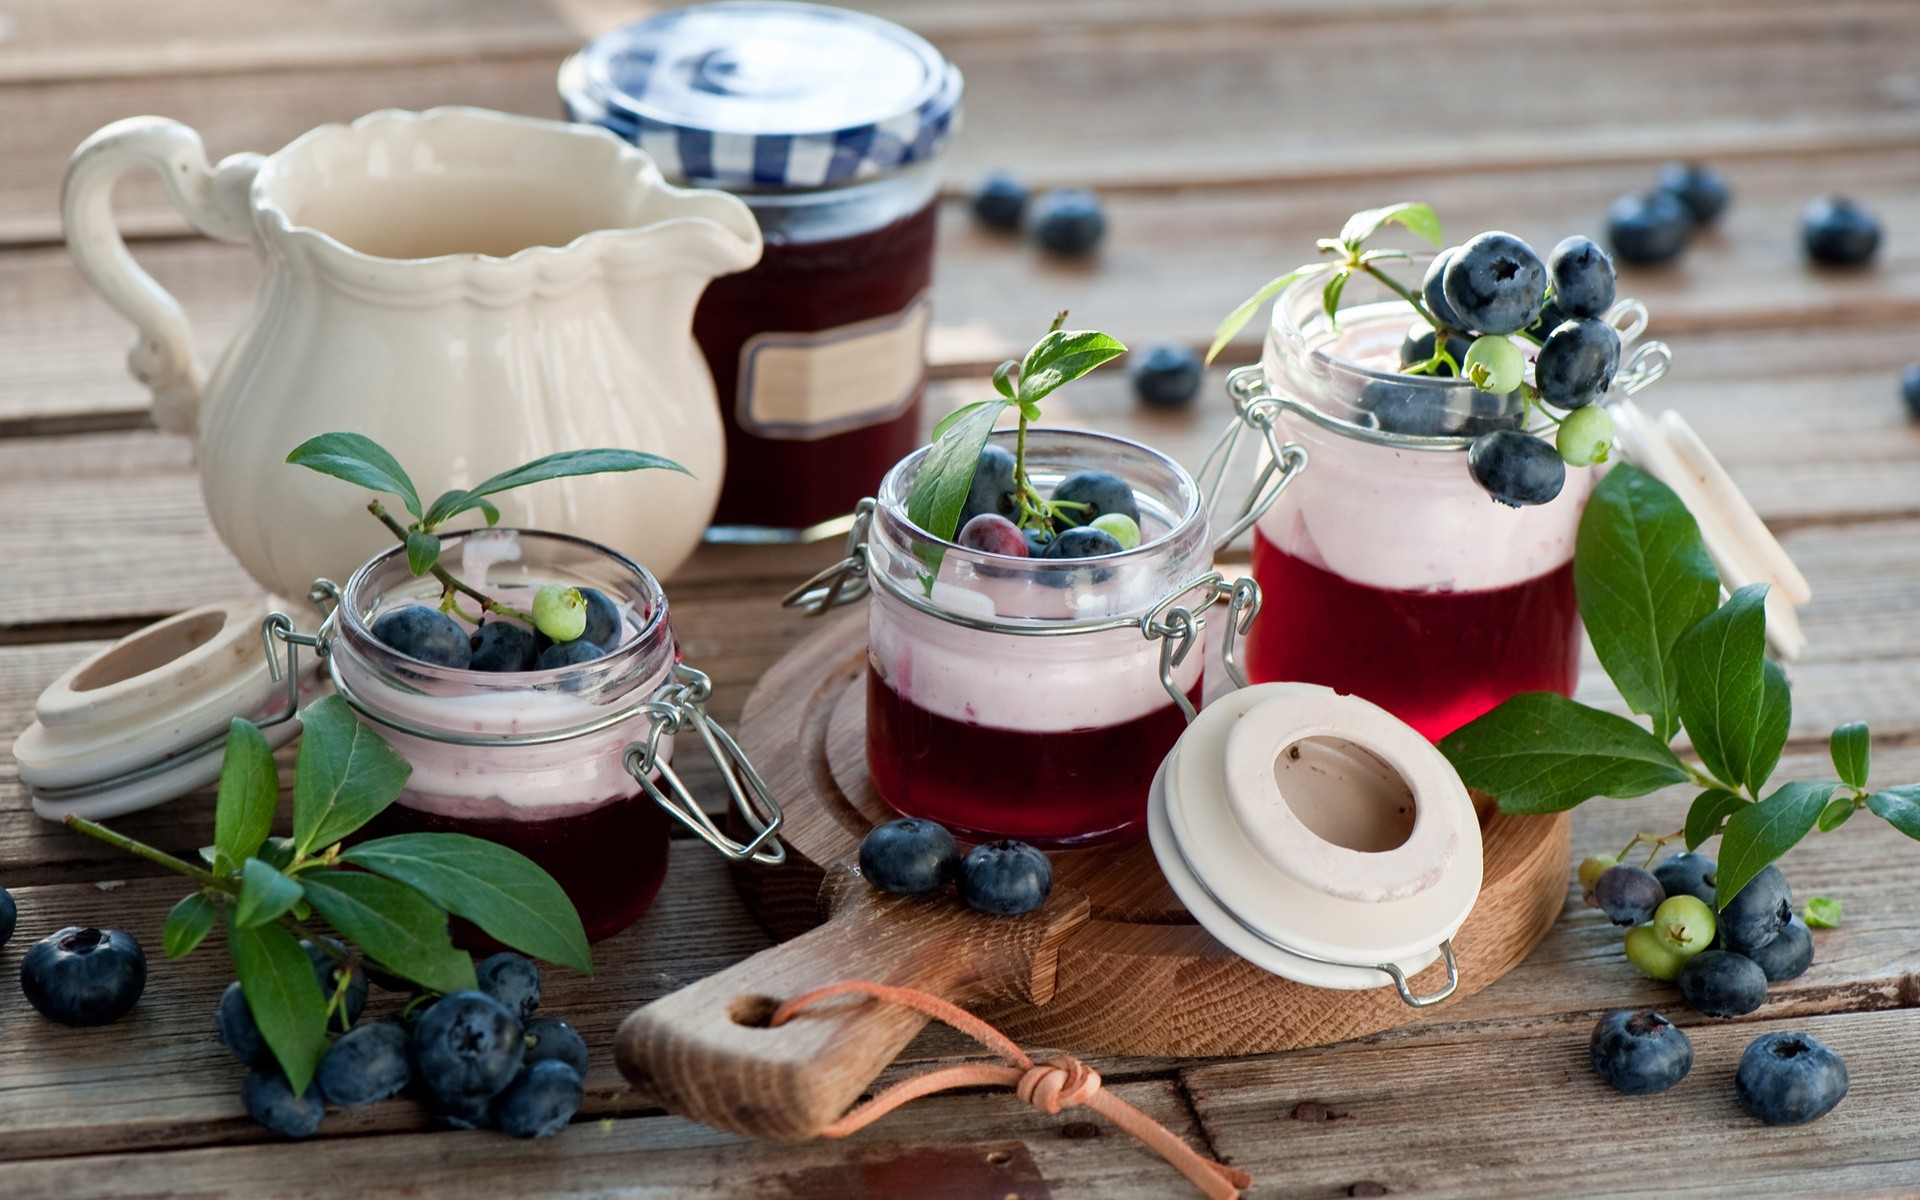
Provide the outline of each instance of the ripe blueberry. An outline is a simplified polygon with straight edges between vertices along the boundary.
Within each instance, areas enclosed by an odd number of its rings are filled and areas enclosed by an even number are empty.
[[[1374,418],[1373,427],[1389,432],[1412,436],[1432,437],[1449,436],[1453,431],[1454,419],[1448,408],[1445,394],[1441,388],[1416,382],[1373,380],[1361,389],[1355,400],[1356,408]]]
[[[961,528],[981,513],[994,513],[1010,519],[1018,513],[1014,500],[1015,484],[1015,455],[1000,446],[989,444],[982,449],[959,520]]]
[[[1736,1094],[1743,1109],[1769,1125],[1796,1125],[1808,1123],[1830,1112],[1846,1095],[1849,1082],[1845,1061],[1820,1041],[1802,1032],[1767,1033],[1755,1039],[1744,1051],[1735,1075]]]
[[[1913,363],[1903,368],[1900,384],[1902,396],[1913,419],[1920,420],[1920,363]]]
[[[370,1105],[399,1093],[411,1079],[407,1031],[393,1021],[375,1021],[356,1027],[333,1042],[322,1058],[314,1079],[327,1100],[346,1108]]]
[[[337,989],[341,972],[351,972],[344,998],[344,1022],[335,1025],[350,1025],[359,1018],[369,995],[369,982],[363,969],[356,960],[348,964],[341,960],[351,958],[348,948],[338,940],[329,937],[322,939],[333,952],[307,939],[301,939],[300,946],[307,954],[314,968],[315,976],[324,996],[330,1000]]]
[[[468,632],[451,618],[435,609],[420,605],[410,605],[384,613],[373,622],[371,631],[376,640],[397,653],[429,664],[457,669],[467,669],[472,658]]]
[[[1705,1015],[1716,1017],[1731,1017],[1753,1012],[1765,1001],[1768,980],[1760,966],[1744,956],[1725,950],[1707,950],[1690,959],[1676,977],[1679,989],[1688,1006]]]
[[[325,1115],[326,1102],[317,1083],[310,1082],[305,1092],[296,1097],[284,1076],[276,1067],[256,1067],[247,1074],[241,1085],[241,1098],[249,1116],[259,1124],[284,1137],[303,1138],[311,1135],[318,1129]]]
[[[605,657],[606,651],[598,645],[583,638],[570,641],[553,643],[541,651],[534,664],[534,670],[546,671],[578,665]]]
[[[1412,326],[1403,340],[1400,350],[1400,363],[1403,368],[1426,362],[1434,357],[1437,339],[1437,330],[1423,321]],[[1466,337],[1450,333],[1446,342],[1447,352],[1457,366],[1464,361],[1471,344]],[[1456,373],[1443,362],[1428,374],[1434,377],[1451,377]]]
[[[1066,530],[1053,539],[1046,550],[1045,557],[1049,559],[1075,559],[1097,557],[1122,553],[1124,548],[1119,540],[1104,530],[1092,528],[1072,528]]]
[[[961,900],[977,910],[998,915],[1014,915],[1029,912],[1040,907],[1051,890],[1053,875],[1050,863],[1044,854],[1026,843],[1010,840],[1000,840],[975,846],[960,863],[958,882]]]
[[[1605,870],[1595,879],[1594,892],[1598,905],[1615,925],[1628,926],[1642,924],[1652,919],[1657,908],[1666,898],[1665,892],[1653,874],[1638,866],[1619,864]]]
[[[0,946],[4,946],[12,937],[17,925],[17,905],[10,892],[0,887]]]
[[[1744,954],[1762,947],[1772,941],[1788,924],[1794,915],[1790,888],[1781,872],[1773,865],[1768,865],[1729,900],[1720,901],[1719,925],[1722,942],[1725,948]]]
[[[582,587],[577,590],[585,603],[586,621],[581,638],[599,646],[611,649],[617,647],[622,640],[623,620],[619,609],[612,599],[599,589]]]
[[[1150,347],[1133,363],[1130,378],[1135,395],[1142,403],[1154,408],[1178,408],[1186,406],[1198,393],[1202,378],[1202,366],[1199,356],[1190,348],[1178,345],[1162,344]]]
[[[448,1113],[466,1119],[475,1102],[482,1105],[507,1085],[519,1069],[525,1050],[523,1030],[511,1011],[494,998],[478,991],[461,991],[444,996],[419,1018],[413,1030],[412,1045],[419,1076]]]
[[[970,207],[976,219],[988,227],[1001,230],[1011,230],[1017,228],[1026,209],[1028,194],[1026,187],[1010,173],[994,172],[984,178],[970,197]]]
[[[1657,191],[1649,194],[1628,194],[1617,198],[1609,208],[1607,232],[1614,256],[1629,263],[1647,265],[1668,262],[1683,250],[1693,230],[1694,220],[1689,209],[1671,194]]]
[[[1444,270],[1442,284],[1447,303],[1469,328],[1484,334],[1503,335],[1518,332],[1532,322],[1544,303],[1547,287],[1547,269],[1529,245],[1510,234],[1493,231],[1479,234],[1465,243]]]
[[[1714,859],[1692,852],[1684,852],[1668,856],[1654,870],[1654,876],[1661,884],[1667,895],[1691,895],[1711,905],[1715,900],[1714,878],[1718,867]]]
[[[146,959],[138,942],[123,931],[68,926],[38,942],[25,953],[20,968],[20,983],[27,1000],[46,1017],[63,1024],[79,1027],[108,1024],[129,1012],[141,996],[146,978]]]
[[[970,519],[961,529],[956,539],[957,544],[964,548],[984,553],[1013,557],[1029,557],[1029,547],[1022,530],[1011,521],[995,513],[982,513]]]
[[[1053,502],[1065,502],[1076,506],[1058,510],[1055,517],[1071,525],[1089,525],[1095,518],[1110,513],[1119,513],[1139,524],[1140,514],[1135,496],[1130,486],[1116,474],[1102,470],[1086,470],[1067,476],[1055,486],[1052,497]]]
[[[480,990],[500,1002],[524,1024],[541,1003],[541,984],[539,974],[533,963],[522,955],[509,951],[501,951],[476,964],[475,971]]]
[[[579,1107],[583,1096],[582,1079],[569,1064],[557,1060],[543,1060],[522,1071],[493,1102],[491,1112],[494,1124],[502,1131],[515,1138],[550,1137],[566,1126]]]
[[[1451,247],[1439,252],[1430,263],[1423,277],[1422,296],[1428,311],[1435,321],[1455,332],[1466,332],[1470,326],[1453,308],[1446,298],[1444,287],[1444,275],[1447,267],[1459,251],[1459,247]]]
[[[1038,527],[1023,527],[1021,532],[1027,547],[1028,557],[1035,558],[1044,557],[1053,539],[1053,535]]]
[[[1864,263],[1874,256],[1881,239],[1880,223],[1872,214],[1852,201],[1843,197],[1820,197],[1810,202],[1802,213],[1802,236],[1808,255],[1817,262],[1830,265],[1850,266]]]
[[[1578,866],[1576,876],[1582,889],[1584,902],[1590,907],[1598,908],[1598,900],[1594,893],[1594,889],[1600,876],[1609,869],[1619,864],[1620,860],[1617,856],[1607,855],[1585,857]]]
[[[242,1065],[260,1065],[270,1060],[269,1050],[245,999],[238,981],[230,982],[223,993],[215,1015],[216,1030],[221,1043]]]
[[[1571,317],[1598,318],[1611,307],[1615,296],[1616,272],[1612,259],[1590,238],[1575,234],[1559,242],[1549,255],[1548,266],[1552,281],[1554,307]]]
[[[1097,199],[1089,190],[1076,188],[1058,188],[1042,193],[1033,205],[1032,224],[1035,239],[1043,249],[1056,255],[1071,257],[1089,253],[1101,242],[1106,229],[1106,219]]]
[[[478,627],[470,637],[471,656],[468,666],[471,670],[491,672],[519,672],[531,670],[539,652],[538,640],[533,632],[523,626],[503,620],[492,620]]]
[[[1551,297],[1543,306],[1538,316],[1522,333],[1536,343],[1544,342],[1547,336],[1556,328],[1570,318]]]
[[[1575,318],[1562,324],[1552,331],[1542,344],[1536,360],[1536,385],[1547,402],[1564,409],[1575,409],[1589,404],[1609,389],[1617,371],[1621,347],[1619,335],[1613,327],[1596,318]]]
[[[1658,171],[1655,181],[1655,189],[1671,195],[1687,208],[1696,222],[1702,224],[1710,223],[1723,211],[1730,197],[1730,190],[1723,176],[1713,169],[1700,164],[1673,162],[1665,165]]]
[[[859,858],[862,873],[873,886],[890,893],[919,895],[938,890],[952,877],[959,864],[959,853],[953,836],[942,826],[925,818],[904,817],[887,822],[871,829],[861,843]]]
[[[589,1054],[584,1040],[572,1027],[563,1021],[551,1018],[536,1018],[524,1024],[524,1037],[527,1044],[523,1057],[523,1068],[544,1060],[557,1060],[570,1065],[583,1080],[589,1068]]]
[[[1599,1020],[1590,1038],[1590,1064],[1602,1080],[1620,1092],[1633,1096],[1663,1092],[1681,1081],[1691,1069],[1694,1051],[1686,1034],[1658,1013],[1615,1010]]]
[[[1799,916],[1795,916],[1775,937],[1762,946],[1742,952],[1760,967],[1769,982],[1782,982],[1799,977],[1811,966],[1814,954],[1814,945],[1810,929]]]
[[[1555,448],[1544,441],[1524,432],[1509,429],[1496,431],[1477,437],[1468,451],[1469,473],[1495,501],[1514,507],[1547,503],[1557,497],[1565,483],[1566,465]]]

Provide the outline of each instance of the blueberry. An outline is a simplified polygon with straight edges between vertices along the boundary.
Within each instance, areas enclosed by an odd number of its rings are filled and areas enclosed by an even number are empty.
[[[1043,529],[1035,527],[1024,527],[1021,532],[1027,548],[1027,556],[1031,558],[1044,557],[1053,540],[1052,535]]]
[[[1649,978],[1669,982],[1676,979],[1690,957],[1662,940],[1652,925],[1639,925],[1629,929],[1624,942],[1624,953],[1630,964]]]
[[[1426,362],[1434,356],[1437,337],[1437,330],[1430,324],[1420,322],[1413,325],[1403,340],[1400,350],[1400,363],[1403,368]],[[1464,361],[1471,344],[1467,338],[1451,333],[1447,338],[1446,349],[1456,365]],[[1451,377],[1456,373],[1443,362],[1429,373],[1432,377]]]
[[[1660,1014],[1617,1009],[1605,1015],[1597,1024],[1590,1038],[1590,1064],[1603,1081],[1624,1094],[1643,1095],[1665,1091],[1681,1081],[1691,1069],[1694,1051],[1687,1035]]]
[[[446,614],[422,605],[409,605],[383,614],[374,621],[370,631],[378,641],[397,653],[434,665],[465,670],[470,664],[471,648],[467,631]]]
[[[460,1130],[476,1130],[492,1128],[491,1096],[452,1098],[429,1096],[429,1106],[437,1123],[445,1127]]]
[[[1447,302],[1469,328],[1490,336],[1516,333],[1532,322],[1544,303],[1548,280],[1546,268],[1529,245],[1510,234],[1492,230],[1475,236],[1461,247],[1443,272],[1442,285]]]
[[[1694,221],[1702,225],[1713,221],[1724,209],[1730,197],[1730,189],[1723,176],[1713,169],[1700,164],[1673,162],[1660,167],[1655,180],[1655,190],[1671,195],[1688,209]]]
[[[1022,530],[1011,521],[995,513],[982,513],[970,519],[960,531],[956,539],[957,544],[967,549],[989,554],[1023,558],[1029,556],[1029,546]]]
[[[927,819],[908,817],[890,821],[871,829],[861,843],[859,858],[862,873],[873,886],[890,893],[920,895],[937,890],[952,878],[959,863],[959,853],[953,836],[942,826]]]
[[[1140,524],[1140,514],[1134,493],[1130,486],[1116,474],[1102,470],[1086,470],[1067,476],[1055,486],[1052,496],[1053,502],[1065,502],[1081,506],[1057,511],[1055,517],[1071,525],[1087,525],[1100,516],[1110,513],[1119,513]]]
[[[993,229],[1010,230],[1017,228],[1026,209],[1028,194],[1026,187],[1012,175],[1004,172],[993,172],[983,179],[970,198],[971,211],[979,222]]]
[[[1768,1125],[1796,1125],[1808,1123],[1830,1112],[1846,1095],[1849,1082],[1845,1061],[1820,1041],[1802,1032],[1767,1033],[1755,1039],[1744,1051],[1735,1075],[1736,1092],[1742,1108]]]
[[[117,1020],[131,1010],[143,992],[146,975],[146,957],[136,940],[123,931],[68,926],[34,944],[24,955],[20,970],[21,989],[33,1007],[55,1022],[77,1027],[101,1025]]]
[[[243,1065],[259,1065],[270,1061],[269,1050],[245,999],[238,980],[228,984],[215,1013],[215,1023],[220,1043]]]
[[[1616,272],[1612,259],[1594,242],[1585,236],[1575,235],[1562,240],[1549,255],[1548,266],[1552,279],[1554,306],[1571,317],[1600,317],[1611,307],[1615,296]]]
[[[1026,843],[1010,840],[1000,840],[975,846],[960,863],[958,880],[960,897],[969,906],[980,911],[1000,915],[1022,914],[1040,907],[1051,890],[1053,878],[1051,864],[1043,853]]]
[[[310,1082],[305,1092],[296,1096],[282,1073],[277,1068],[255,1068],[248,1073],[241,1085],[241,1098],[248,1114],[255,1122],[284,1137],[303,1138],[311,1135],[318,1129],[325,1115],[326,1103],[317,1084]]]
[[[1689,1007],[1707,1016],[1730,1017],[1747,1014],[1757,1009],[1765,1000],[1768,982],[1762,969],[1750,959],[1730,951],[1706,950],[1688,960],[1677,976],[1679,990]]]
[[[1430,385],[1374,379],[1363,387],[1356,398],[1356,408],[1375,417],[1375,427],[1389,432],[1413,436],[1436,437],[1450,435],[1453,421],[1441,389]]]
[[[539,974],[533,963],[522,955],[509,951],[504,951],[488,957],[476,965],[475,970],[480,990],[500,1002],[524,1024],[541,1003],[541,986]]]
[[[1470,328],[1466,321],[1456,312],[1446,298],[1444,288],[1444,275],[1447,267],[1458,252],[1459,247],[1452,247],[1439,252],[1430,263],[1423,277],[1422,296],[1428,311],[1435,321],[1453,331],[1462,332]]]
[[[1013,454],[1000,446],[989,444],[982,449],[959,520],[959,526],[963,527],[973,518],[983,513],[992,513],[1011,519],[1018,513],[1014,500],[1015,484],[1014,477],[1016,462]]]
[[[1535,364],[1536,385],[1547,402],[1561,408],[1572,409],[1587,405],[1609,389],[1618,368],[1621,346],[1617,330],[1597,318],[1576,318],[1561,324],[1542,343]]]
[[[1880,224],[1872,214],[1852,201],[1843,197],[1821,197],[1810,202],[1802,213],[1802,236],[1808,255],[1818,263],[1847,266],[1862,264],[1872,258],[1881,240]]]
[[[1525,412],[1512,392],[1505,395],[1473,389],[1471,393],[1470,410],[1466,415],[1451,414],[1448,434],[1473,438],[1498,430],[1514,430],[1519,428]]]
[[[579,1107],[583,1096],[582,1078],[566,1062],[546,1060],[535,1063],[517,1076],[506,1090],[493,1101],[491,1113],[495,1126],[515,1138],[535,1138],[552,1136],[566,1126]]]
[[[1543,306],[1535,320],[1522,333],[1537,343],[1545,341],[1546,337],[1569,317],[1551,297]]]
[[[4,946],[14,934],[17,924],[17,905],[10,892],[0,887],[0,946]]]
[[[617,647],[622,640],[623,619],[618,607],[611,598],[598,589],[581,586],[578,590],[585,604],[586,623],[581,638],[594,644],[611,649]]]
[[[1717,868],[1715,860],[1693,852],[1684,852],[1668,856],[1652,872],[1668,896],[1691,895],[1710,905],[1716,901],[1714,881]]]
[[[322,938],[324,942],[333,949],[334,953],[307,939],[301,939],[300,946],[306,952],[313,965],[315,976],[324,996],[330,1000],[337,989],[340,971],[349,971],[351,975],[344,998],[344,1025],[350,1025],[358,1019],[365,1006],[370,990],[366,974],[357,961],[350,966],[343,964],[342,958],[351,958],[350,952],[344,944],[333,938]]]
[[[535,634],[523,626],[506,621],[494,620],[480,626],[470,637],[471,656],[468,666],[471,670],[490,672],[521,672],[531,670],[539,652],[539,644]]]
[[[523,1069],[541,1061],[556,1060],[569,1064],[583,1080],[588,1072],[589,1060],[588,1050],[582,1037],[568,1023],[552,1018],[535,1018],[524,1025],[524,1036],[527,1046],[523,1056]]]
[[[507,1085],[520,1067],[525,1048],[522,1028],[511,1011],[492,997],[478,990],[449,993],[418,1018],[413,1031],[412,1044],[419,1077],[447,1112],[466,1119],[475,1101],[483,1104]]]
[[[1758,965],[1770,983],[1784,982],[1799,977],[1811,966],[1814,954],[1814,945],[1810,930],[1800,917],[1796,916],[1774,938],[1762,946],[1743,952]]]
[[[607,652],[597,644],[589,641],[583,637],[572,641],[553,643],[541,651],[534,664],[534,669],[544,671],[578,665],[605,657]]]
[[[1199,393],[1203,370],[1200,358],[1192,349],[1181,345],[1161,344],[1150,347],[1133,364],[1130,377],[1135,396],[1148,407],[1169,409],[1185,407]]]
[[[1715,944],[1718,922],[1711,906],[1693,896],[1666,897],[1654,912],[1650,927],[1661,944],[1688,960]]]
[[[1468,452],[1469,473],[1495,501],[1515,507],[1548,503],[1558,495],[1565,483],[1566,466],[1556,448],[1541,439],[1517,430],[1498,430],[1475,438]]]
[[[1586,902],[1589,907],[1598,907],[1598,900],[1591,895],[1599,877],[1607,870],[1620,863],[1620,858],[1616,855],[1596,855],[1585,858],[1577,866],[1576,877],[1586,896]]]
[[[1744,954],[1767,945],[1788,925],[1793,916],[1791,892],[1786,880],[1776,866],[1768,865],[1728,901],[1721,902],[1719,916],[1720,935],[1725,948]]]
[[[1620,863],[1599,874],[1593,889],[1598,905],[1614,924],[1624,926],[1638,925],[1651,920],[1658,907],[1667,897],[1655,875],[1640,867]]]
[[[1072,257],[1089,253],[1101,242],[1106,229],[1106,219],[1097,199],[1089,190],[1076,188],[1058,188],[1042,193],[1034,203],[1032,221],[1034,237],[1042,248],[1056,255]]]
[[[1616,257],[1629,263],[1647,265],[1667,262],[1679,254],[1690,237],[1694,222],[1690,210],[1671,194],[1657,191],[1649,194],[1628,194],[1617,198],[1609,208],[1607,229],[1609,242]]]
[[[1589,466],[1606,460],[1610,455],[1616,433],[1613,418],[1602,405],[1591,405],[1571,411],[1562,422],[1555,436],[1555,444],[1563,459],[1571,466]]]
[[[407,1031],[397,1023],[383,1020],[361,1025],[335,1040],[322,1057],[315,1079],[327,1100],[346,1108],[366,1106],[400,1093],[411,1079]]]
[[[1046,558],[1055,560],[1099,557],[1122,553],[1124,548],[1118,539],[1104,530],[1083,527],[1067,529],[1052,540],[1045,553]]]
[[[1906,365],[1902,372],[1900,384],[1902,396],[1913,419],[1920,420],[1920,363]]]
[[[369,960],[363,960],[361,965],[371,984],[387,991],[411,993],[420,990],[416,983],[392,972]]]

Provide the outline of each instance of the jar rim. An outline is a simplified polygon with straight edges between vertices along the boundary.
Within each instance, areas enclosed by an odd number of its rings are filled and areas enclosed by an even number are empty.
[[[1296,299],[1309,290],[1324,286],[1324,279],[1316,275],[1295,282],[1286,288],[1272,306],[1270,329],[1276,339],[1284,338],[1286,345],[1298,355],[1309,357],[1333,370],[1345,373],[1366,381],[1389,381],[1406,386],[1429,387],[1437,391],[1468,389],[1479,390],[1471,381],[1463,378],[1405,374],[1397,371],[1382,371],[1328,352],[1323,348],[1309,345],[1307,333],[1297,319],[1289,300]],[[1414,254],[1410,261],[1417,266],[1429,263],[1437,256],[1433,253]]]

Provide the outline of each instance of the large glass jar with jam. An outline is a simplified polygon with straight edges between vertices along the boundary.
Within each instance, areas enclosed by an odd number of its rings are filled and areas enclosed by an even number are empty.
[[[566,61],[559,86],[570,117],[606,127],[649,152],[670,180],[728,189],[749,204],[765,235],[765,253],[756,268],[713,282],[698,307],[693,327],[713,373],[726,422],[727,473],[710,537],[716,540],[799,541],[845,528],[847,514],[918,441],[938,189],[935,161],[957,123],[962,85],[959,72],[926,41],[894,24],[864,14],[779,0],[727,0],[668,11],[607,34]]]

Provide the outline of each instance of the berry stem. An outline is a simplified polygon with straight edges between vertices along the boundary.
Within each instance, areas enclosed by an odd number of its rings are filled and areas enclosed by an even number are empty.
[[[1403,299],[1425,320],[1437,330],[1446,329],[1428,311],[1420,298],[1372,262],[1356,263],[1358,269],[1363,270]]]
[[[238,884],[229,880],[224,880],[193,864],[76,815],[68,814],[62,822],[69,827],[187,877],[203,885],[231,894],[238,894]]]
[[[436,562],[428,572],[442,584],[448,595],[455,592],[467,595],[481,604],[483,612],[491,612],[531,622],[531,615],[497,601],[462,582]],[[368,502],[367,510],[383,523],[404,545],[409,531],[397,522],[385,509],[378,499]]]

